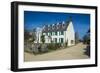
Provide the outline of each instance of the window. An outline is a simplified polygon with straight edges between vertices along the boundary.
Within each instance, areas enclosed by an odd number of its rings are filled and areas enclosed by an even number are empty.
[[[51,36],[52,34],[52,32],[48,32],[48,36]]]
[[[52,32],[50,32],[50,33],[52,37]]]
[[[59,34],[60,36],[60,32],[59,30]]]
[[[55,43],[57,43],[57,38],[55,38]]]
[[[64,35],[64,31],[61,31],[61,35]]]
[[[55,35],[57,35],[57,32],[55,32]]]
[[[63,38],[59,38],[59,43],[63,43],[64,41],[64,39]]]
[[[57,32],[55,32],[55,35],[57,35]]]
[[[53,38],[52,42],[53,41],[55,43],[57,43],[57,38]]]
[[[64,31],[59,31],[59,35],[64,35]]]
[[[60,37],[59,39],[59,44],[60,42]]]
[[[61,43],[63,43],[63,38],[61,38]]]

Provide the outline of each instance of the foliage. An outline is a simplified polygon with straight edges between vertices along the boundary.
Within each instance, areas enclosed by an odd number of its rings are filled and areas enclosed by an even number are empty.
[[[65,47],[68,47],[68,39],[66,43],[65,41]]]
[[[83,38],[83,43],[86,44],[90,44],[90,29],[89,29],[85,36]]]
[[[59,43],[51,43],[47,45],[47,48],[50,50],[55,50],[60,48],[61,46],[61,44]]]
[[[28,31],[25,29],[24,32],[24,40],[26,41],[32,36],[30,36]]]
[[[84,53],[88,56],[90,57],[91,56],[90,53],[90,29],[89,29],[86,34],[83,38],[83,43],[88,45],[87,46],[85,49],[85,52]]]
[[[44,45],[45,41],[45,35],[42,34],[41,37],[41,41]]]
[[[79,43],[79,39],[80,40],[78,32],[75,32],[75,42],[76,44]]]
[[[36,38],[35,32],[34,31],[32,32],[27,31],[29,30],[24,30],[24,40],[28,42],[30,42],[32,43],[33,41],[33,44]]]
[[[90,43],[90,39],[88,35],[85,35],[83,38],[83,43],[85,44],[89,44]]]

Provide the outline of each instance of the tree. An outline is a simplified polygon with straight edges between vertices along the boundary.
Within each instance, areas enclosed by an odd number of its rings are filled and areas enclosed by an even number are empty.
[[[41,41],[44,45],[45,41],[45,35],[42,34],[41,37]]]
[[[90,44],[90,29],[89,29],[83,38],[83,43],[86,44]]]
[[[36,29],[34,28],[32,32],[32,41],[34,44],[34,42],[36,38]]]
[[[90,53],[90,48],[91,50],[90,45],[90,28],[86,33],[84,37],[83,38],[83,43],[88,45],[87,46],[85,49],[85,52],[84,53],[90,57],[91,56]]]
[[[24,39],[25,41],[29,40],[30,36],[29,31],[25,29],[24,32]]]
[[[35,38],[35,34],[32,34],[32,40],[31,40],[34,44]]]
[[[33,44],[36,38],[35,29],[32,30],[34,31],[29,31],[25,29],[24,32],[24,40],[27,42],[33,42]]]
[[[76,44],[79,43],[79,39],[80,40],[78,32],[75,32],[75,42]]]

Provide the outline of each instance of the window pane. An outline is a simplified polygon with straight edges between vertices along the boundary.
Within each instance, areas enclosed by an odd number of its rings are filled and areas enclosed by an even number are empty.
[[[61,38],[61,43],[63,43],[63,38]]]
[[[51,31],[51,35],[52,37],[52,33]]]
[[[59,43],[62,43],[60,41],[60,37],[59,39]]]
[[[61,31],[61,35],[64,35],[64,33],[65,32]]]
[[[57,35],[57,32],[55,32],[55,35]]]

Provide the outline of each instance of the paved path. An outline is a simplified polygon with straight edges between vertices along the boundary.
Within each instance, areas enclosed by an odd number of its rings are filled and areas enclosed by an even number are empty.
[[[34,55],[29,53],[25,53],[24,55],[25,61],[41,61],[54,60],[62,60],[75,59],[86,59],[89,57],[86,55],[84,55],[84,50],[85,52],[84,48],[86,48],[86,45],[85,45],[81,43],[80,43],[76,45],[68,48],[55,51],[47,53],[40,55]]]

